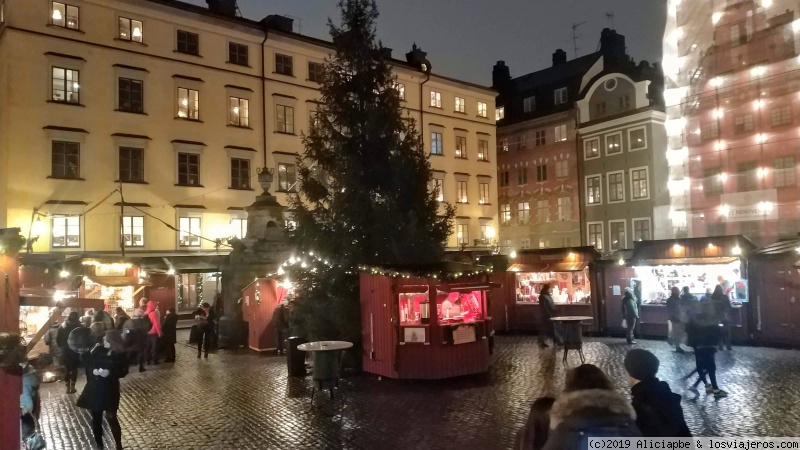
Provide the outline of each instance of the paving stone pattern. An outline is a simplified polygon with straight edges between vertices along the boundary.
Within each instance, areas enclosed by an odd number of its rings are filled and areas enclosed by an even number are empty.
[[[488,375],[433,382],[400,382],[364,375],[345,378],[335,401],[319,394],[313,407],[308,403],[312,380],[287,379],[285,358],[246,351],[220,351],[198,361],[194,349],[178,344],[178,363],[162,364],[142,374],[132,371],[122,382],[123,395],[119,414],[125,449],[511,449],[516,431],[524,423],[530,403],[538,397],[555,394],[562,389],[566,369],[552,349],[538,350],[534,336],[498,336],[495,341],[494,365]],[[663,361],[659,375],[684,395],[683,407],[690,427],[697,436],[800,436],[800,351],[740,347],[717,355],[719,384],[731,395],[718,401],[702,392],[696,396],[678,379],[694,367],[693,354],[677,355],[662,341],[641,341],[637,346],[651,350]],[[74,405],[77,395],[65,395],[63,382],[42,386],[42,425],[49,449],[91,449],[90,414]],[[593,339],[585,344],[586,361],[598,365],[614,379],[620,392],[628,391],[622,359],[629,346],[616,339]],[[567,368],[579,364],[577,355],[571,356]],[[106,430],[106,445],[111,449],[113,440]],[[79,393],[83,386],[83,374],[78,385]]]

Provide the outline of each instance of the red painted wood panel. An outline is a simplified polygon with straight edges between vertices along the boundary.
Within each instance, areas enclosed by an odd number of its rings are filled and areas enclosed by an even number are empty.
[[[277,348],[277,332],[274,322],[274,312],[278,305],[277,282],[271,279],[258,279],[249,285],[242,291],[243,305],[243,318],[248,322],[249,328],[248,345],[251,349],[259,351],[273,350]],[[257,292],[260,302],[257,299]]]
[[[158,305],[163,317],[165,315],[168,308],[176,308],[176,285],[175,276],[163,274],[151,274],[148,281],[153,284],[147,287],[134,298],[134,305],[138,305],[140,299],[144,296],[149,300],[155,301]]]
[[[750,287],[751,301],[760,302],[760,311],[761,331],[758,342],[768,344],[793,345],[800,345],[800,274],[794,264],[793,258],[777,260],[764,260],[752,261],[750,265],[751,274]],[[756,312],[755,317],[757,323],[758,317]]]
[[[20,444],[19,413],[19,397],[21,393],[21,377],[11,374],[4,370],[0,370],[0,423],[0,449],[18,449]],[[16,254],[8,255],[0,252],[0,331],[19,334],[19,269]],[[18,234],[18,229],[12,229],[10,234]]]

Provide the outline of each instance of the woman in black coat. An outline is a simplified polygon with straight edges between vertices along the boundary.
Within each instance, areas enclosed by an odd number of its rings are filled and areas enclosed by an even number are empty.
[[[98,448],[103,448],[103,412],[110,426],[117,450],[122,449],[121,438],[121,429],[117,415],[120,399],[120,384],[119,379],[125,377],[128,372],[128,365],[125,354],[122,336],[118,330],[108,330],[105,335],[103,345],[97,344],[93,350],[84,356],[84,360],[87,383],[77,402],[78,407],[91,410],[93,435]]]
[[[174,308],[169,308],[163,320],[161,342],[163,346],[163,350],[165,355],[165,362],[175,362],[176,329],[178,318]]]

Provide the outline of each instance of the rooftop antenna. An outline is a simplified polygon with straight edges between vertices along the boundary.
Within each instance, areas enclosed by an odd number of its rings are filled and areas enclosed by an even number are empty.
[[[581,36],[580,37],[577,33],[578,26],[579,27],[587,23],[584,21],[585,22],[577,23],[573,23],[572,26],[572,37],[574,54],[574,58],[577,58],[577,54],[578,48],[577,41]]]
[[[610,21],[612,30],[613,29],[615,29],[615,24],[614,19],[615,15],[613,11],[609,12],[608,12],[605,14],[607,19]]]

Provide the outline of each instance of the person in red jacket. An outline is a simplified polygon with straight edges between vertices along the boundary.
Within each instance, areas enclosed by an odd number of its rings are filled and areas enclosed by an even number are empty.
[[[159,339],[162,335],[162,331],[160,319],[155,301],[150,300],[147,304],[145,314],[151,322],[151,326],[147,336],[147,352],[148,356],[147,358],[148,362],[152,360],[153,365],[159,365],[158,345]]]

